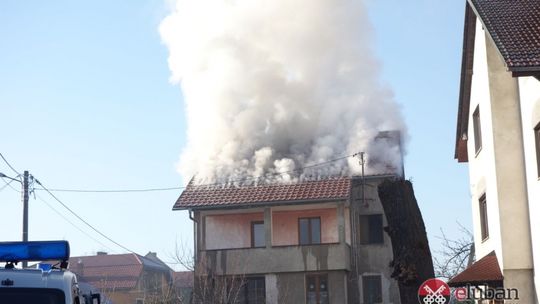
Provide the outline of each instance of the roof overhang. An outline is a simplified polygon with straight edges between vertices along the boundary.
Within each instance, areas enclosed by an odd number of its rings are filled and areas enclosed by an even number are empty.
[[[474,58],[474,53],[476,29],[476,16],[470,4],[467,1],[465,12],[465,17],[463,41],[462,58],[459,98],[459,103],[457,119],[455,151],[455,158],[460,162],[468,162],[467,140],[468,122],[472,79]]]
[[[512,74],[513,77],[523,77],[530,76],[535,77],[540,80],[540,72],[538,67],[512,67],[508,69]]]
[[[499,265],[495,252],[492,252],[476,262],[450,280],[447,284],[452,287],[459,287],[469,285],[475,286],[486,285],[493,287],[498,287],[502,286],[504,278]]]
[[[173,211],[182,210],[200,211],[209,210],[216,210],[239,209],[245,209],[265,207],[285,206],[290,205],[302,205],[323,203],[334,202],[343,202],[348,200],[348,198],[339,197],[341,198],[331,198],[308,200],[298,200],[284,201],[262,202],[253,202],[238,204],[207,205],[178,207],[173,207]]]
[[[501,62],[507,67],[507,71],[511,73],[512,77],[525,77],[529,76],[534,77],[540,81],[540,66],[509,66],[503,55],[500,48],[504,47],[493,38],[498,36],[493,31],[492,27],[486,23],[475,4],[475,0],[467,0],[466,5],[464,29],[461,74],[460,83],[459,104],[457,122],[456,134],[455,153],[454,158],[461,162],[468,162],[467,140],[471,87],[472,81],[476,28],[476,18],[480,21],[487,33],[489,38],[494,45],[501,58]]]
[[[467,0],[467,7],[470,7],[475,16],[477,16],[482,25],[489,37],[495,48],[500,56],[501,60],[506,67],[508,72],[511,72],[512,77],[524,77],[531,76],[536,78],[540,80],[540,66],[537,65],[533,66],[516,66],[508,65],[507,61],[501,50],[505,47],[496,41],[499,41],[495,38],[498,36],[494,29],[490,25],[492,24],[486,22],[480,12],[479,8],[475,4],[475,0]]]

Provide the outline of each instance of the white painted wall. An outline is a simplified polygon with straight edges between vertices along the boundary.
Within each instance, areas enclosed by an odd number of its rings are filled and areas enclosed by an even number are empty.
[[[536,152],[536,148],[533,128],[540,123],[540,81],[532,77],[521,77],[519,80],[519,86],[521,105],[525,156],[527,180],[527,185],[531,228],[531,235],[533,250],[533,260],[535,269],[540,269],[540,226],[536,224],[540,216],[540,179],[538,178]],[[540,273],[536,271],[534,280],[536,288],[536,294],[540,296]]]
[[[469,114],[468,137],[468,145],[470,188],[472,207],[472,213],[475,245],[477,260],[495,250],[499,260],[502,255],[499,210],[496,175],[494,163],[495,163],[492,122],[492,115],[491,111],[486,46],[486,35],[481,23],[477,21],[476,30],[473,72]],[[481,235],[481,230],[479,208],[479,198],[486,193],[488,212],[489,238],[483,241]],[[480,109],[480,117],[482,136],[482,147],[478,154],[475,151],[475,142],[472,116],[478,105]]]
[[[474,61],[469,115],[468,146],[470,184],[476,253],[478,260],[495,249],[505,280],[505,287],[518,287],[525,303],[533,303],[535,296],[531,285],[533,269],[533,247],[536,265],[540,264],[540,228],[533,224],[540,214],[540,189],[536,166],[536,150],[533,129],[540,120],[540,82],[532,77],[512,78],[493,42],[483,29],[482,23],[478,20],[476,30]],[[482,241],[479,208],[479,198],[486,193],[488,212],[489,238]],[[479,105],[482,135],[482,149],[476,154],[473,122],[472,115]],[[535,275],[536,295],[539,295],[540,275]]]

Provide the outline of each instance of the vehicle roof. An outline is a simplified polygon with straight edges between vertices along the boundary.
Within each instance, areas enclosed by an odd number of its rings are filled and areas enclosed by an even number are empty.
[[[0,288],[54,288],[64,290],[67,296],[69,296],[72,285],[77,283],[76,276],[70,271],[54,269],[49,271],[44,271],[40,269],[0,269],[0,280],[3,281],[9,279],[14,284],[10,286],[0,285]]]

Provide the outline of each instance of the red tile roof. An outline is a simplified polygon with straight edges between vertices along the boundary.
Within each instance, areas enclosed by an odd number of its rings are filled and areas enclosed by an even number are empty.
[[[130,289],[136,287],[143,268],[143,264],[140,258],[134,254],[125,254],[111,255],[108,254],[104,255],[73,257],[69,259],[70,270],[78,275],[79,280],[90,284],[97,288],[110,290],[117,289]]]
[[[206,186],[202,185],[198,186],[190,183],[182,193],[172,209],[177,210],[217,206],[240,205],[244,204],[298,201],[325,200],[341,200],[348,199],[350,194],[351,180],[349,177],[337,177],[320,180],[305,181],[294,183],[280,183],[260,185],[242,186]]]
[[[511,71],[540,71],[540,1],[536,0],[470,0],[475,10],[483,22],[498,48],[504,58],[506,64]]]
[[[113,266],[138,265],[142,265],[140,259],[135,254],[129,253],[131,254],[101,254],[90,256],[71,257],[69,261],[71,266],[75,266],[78,262],[82,262],[85,267]]]
[[[482,258],[460,273],[450,280],[448,284],[453,287],[463,286],[468,283],[478,283],[491,284],[495,283],[502,282],[503,278],[495,252],[491,252],[491,253]]]

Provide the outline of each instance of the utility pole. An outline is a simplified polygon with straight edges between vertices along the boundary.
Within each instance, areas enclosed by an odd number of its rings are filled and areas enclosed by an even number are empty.
[[[24,170],[22,186],[22,191],[21,196],[22,194],[23,212],[23,227],[22,238],[23,242],[27,242],[28,240],[28,213],[29,191],[29,172]],[[28,262],[23,260],[22,267],[25,268],[28,266]]]
[[[28,216],[29,206],[30,178],[33,182],[33,178],[28,171],[24,171],[23,178],[22,182],[19,178],[20,174],[15,178],[10,177],[0,172],[0,178],[5,178],[21,183],[22,188],[21,195],[21,200],[23,204],[23,214],[22,237],[22,241],[27,243],[28,239]],[[27,261],[23,261],[22,266],[25,269],[28,265]]]
[[[360,152],[360,162],[362,170],[361,172],[362,180],[362,199],[365,205],[365,196],[364,192],[365,188],[364,189],[365,179],[365,163],[364,156],[365,152]]]

